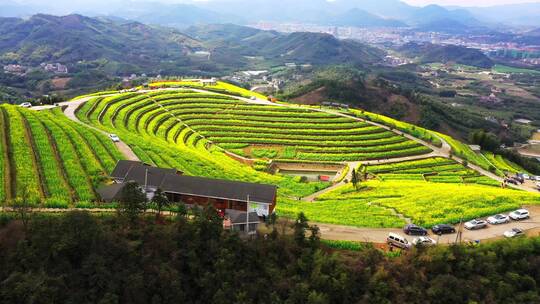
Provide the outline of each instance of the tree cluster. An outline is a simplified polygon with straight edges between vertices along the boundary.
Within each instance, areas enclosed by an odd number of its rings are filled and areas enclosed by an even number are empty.
[[[291,226],[293,233],[284,235],[274,228],[269,234],[250,240],[243,240],[235,233],[223,230],[222,221],[212,208],[194,212],[192,218],[182,215],[159,224],[149,217],[139,216],[139,225],[123,226],[117,216],[93,216],[84,212],[74,212],[59,216],[37,216],[32,219],[26,233],[18,221],[12,221],[0,230],[0,303],[452,303],[539,303],[538,284],[540,277],[540,242],[539,238],[507,241],[472,247],[463,246],[416,249],[399,257],[388,257],[378,249],[368,247],[358,252],[334,252],[319,242],[317,227],[310,226],[302,214]]]

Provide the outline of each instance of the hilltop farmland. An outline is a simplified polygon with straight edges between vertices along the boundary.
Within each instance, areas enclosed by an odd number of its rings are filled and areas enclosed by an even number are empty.
[[[278,185],[278,215],[292,217],[302,210],[311,219],[318,222],[371,227],[399,227],[408,219],[427,226],[440,222],[457,222],[461,217],[472,218],[540,202],[540,195],[513,189],[501,189],[501,176],[504,171],[515,172],[521,170],[497,155],[480,156],[458,141],[446,136],[378,115],[358,110],[301,106],[267,101],[265,97],[225,83],[204,85],[196,81],[153,83],[148,87],[129,92],[102,92],[77,98],[63,105],[66,112],[71,111],[77,118],[66,116],[58,106],[34,111],[6,105],[1,107],[0,122],[3,126],[1,174],[5,177],[0,193],[6,207],[22,197],[29,197],[35,206],[50,207],[103,207],[94,190],[104,182],[118,160],[128,158],[107,138],[106,133],[116,133],[140,160],[159,167],[178,169],[189,175]],[[361,181],[354,188],[350,182],[353,171],[362,173]],[[494,173],[484,170],[489,166],[496,167]],[[470,164],[461,164],[466,156]]]
[[[195,82],[153,83],[151,90],[95,96],[77,110],[77,117],[85,123],[119,135],[143,161],[162,167],[172,167],[182,170],[185,174],[273,184],[280,186],[277,213],[289,217],[302,210],[314,221],[361,226],[397,227],[403,223],[396,212],[430,226],[438,221],[457,222],[462,214],[469,218],[514,208],[522,204],[539,202],[539,196],[522,191],[500,188],[500,179],[496,176],[486,176],[481,168],[490,165],[484,157],[477,157],[468,147],[451,138],[405,124],[385,127],[383,117],[353,110],[326,109],[294,106],[282,103],[270,103],[262,96],[222,83],[205,87]],[[332,185],[328,182],[306,180],[279,170],[279,164],[302,164],[303,168],[332,164],[340,166],[332,187],[327,192],[323,191],[311,202],[301,199]],[[361,170],[365,166],[370,180],[362,183],[357,191],[341,180],[350,179],[351,168]],[[440,155],[446,146],[457,155],[467,155],[472,167],[467,168],[459,162]],[[446,195],[460,192],[460,196]]]

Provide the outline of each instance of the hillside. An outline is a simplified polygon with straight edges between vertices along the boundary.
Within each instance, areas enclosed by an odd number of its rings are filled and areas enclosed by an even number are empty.
[[[379,62],[385,52],[356,41],[340,40],[329,34],[301,32],[297,32],[289,34],[282,34],[272,31],[253,30],[252,28],[232,25],[211,25],[209,26],[197,26],[188,28],[185,32],[193,38],[205,40],[205,46],[219,52],[231,54],[232,52],[246,56],[262,56],[268,61],[274,63],[283,63],[287,62],[308,63],[322,65],[341,63],[360,64]]]
[[[400,52],[409,57],[417,59],[420,63],[432,63],[436,62],[451,63],[449,62],[484,68],[491,68],[495,63],[479,50],[453,45],[437,45],[429,43],[420,44],[416,43],[408,43],[397,49]]]
[[[182,64],[187,60],[186,55],[200,46],[198,42],[174,30],[155,28],[134,22],[117,23],[104,19],[89,18],[79,15],[72,15],[61,17],[45,15],[34,15],[28,20],[12,18],[0,18],[0,61],[5,64],[14,62],[25,65],[36,66],[43,62],[58,62],[72,66],[81,61],[107,60],[109,66],[118,65],[125,65],[129,70],[130,66],[158,71],[160,63],[166,60]],[[118,72],[123,72],[121,68]]]

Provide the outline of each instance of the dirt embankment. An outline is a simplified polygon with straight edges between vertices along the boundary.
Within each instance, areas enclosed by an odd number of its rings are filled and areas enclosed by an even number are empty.
[[[340,164],[332,164],[310,163],[287,163],[273,162],[272,167],[277,169],[278,167],[280,170],[299,171],[311,171],[318,172],[322,171],[335,172],[340,171],[344,166]]]
[[[298,97],[292,99],[293,102],[301,104],[311,105],[320,104],[323,102],[328,101],[328,99],[326,95],[326,88],[324,87],[320,87],[320,88]]]

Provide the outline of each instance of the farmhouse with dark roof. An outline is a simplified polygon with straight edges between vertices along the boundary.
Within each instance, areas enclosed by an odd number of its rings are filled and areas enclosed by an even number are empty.
[[[121,160],[117,164],[110,176],[116,183],[97,189],[102,200],[108,202],[120,200],[123,187],[127,182],[136,182],[146,191],[148,199],[152,198],[157,189],[161,189],[172,202],[182,202],[186,204],[203,206],[211,204],[217,209],[223,211],[228,210],[256,212],[260,216],[267,216],[274,212],[276,201],[277,186],[242,182],[181,175],[180,171],[173,169],[156,168],[141,162]]]

